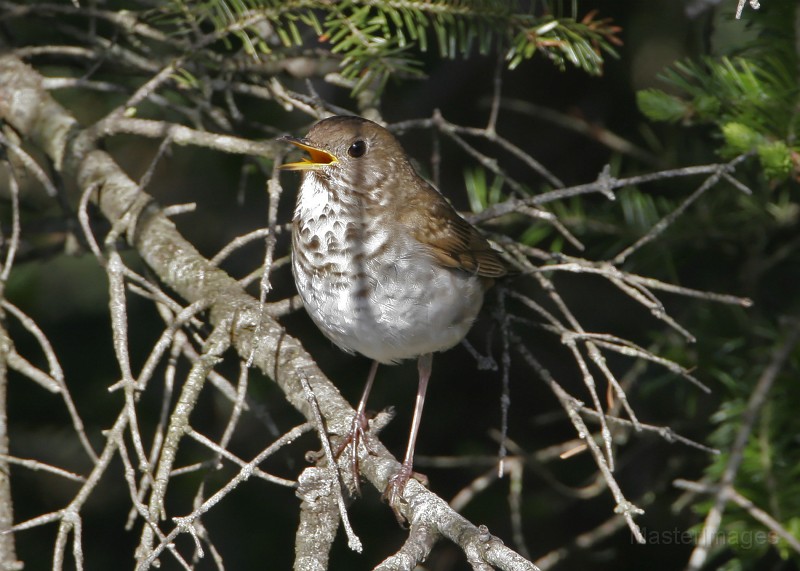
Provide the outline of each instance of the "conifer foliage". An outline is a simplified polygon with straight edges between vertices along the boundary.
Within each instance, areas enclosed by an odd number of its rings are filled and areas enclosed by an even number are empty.
[[[800,5],[797,1],[761,0],[734,19],[735,1],[465,0],[137,0],[121,3],[82,0],[0,1],[0,568],[155,569],[431,569],[653,569],[797,570],[800,563],[800,310],[800,277]],[[402,140],[416,168],[477,226],[514,270],[487,292],[484,310],[463,345],[437,356],[414,464],[430,482],[410,481],[399,509],[402,528],[379,498],[398,464],[393,439],[412,395],[410,367],[381,367],[358,463],[345,441],[368,362],[333,349],[306,317],[292,282],[289,234],[297,182],[277,168],[295,157],[285,136],[302,137],[314,122],[334,114],[357,114],[382,123]],[[662,36],[635,27],[661,18],[664,11]],[[676,49],[685,27],[703,41]],[[650,57],[678,50],[662,70]]]

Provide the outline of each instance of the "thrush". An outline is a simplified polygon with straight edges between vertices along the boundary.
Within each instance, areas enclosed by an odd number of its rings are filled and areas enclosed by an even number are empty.
[[[438,190],[419,176],[398,140],[381,125],[356,116],[335,116],[317,122],[304,138],[286,137],[282,139],[307,152],[310,158],[282,165],[281,169],[302,171],[292,228],[292,267],[296,286],[308,314],[324,335],[345,352],[358,353],[374,360],[349,435],[356,471],[358,444],[367,426],[365,407],[379,364],[390,364],[417,357],[419,382],[406,453],[400,470],[391,478],[383,495],[395,509],[413,472],[414,451],[434,353],[452,348],[466,336],[482,305],[485,290],[498,278],[507,274],[507,266],[478,230],[462,218]]]

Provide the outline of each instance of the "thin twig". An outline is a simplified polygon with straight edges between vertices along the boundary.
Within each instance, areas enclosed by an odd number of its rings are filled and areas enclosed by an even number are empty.
[[[274,453],[295,440],[311,428],[310,424],[306,423],[292,429],[267,447],[251,461],[242,467],[235,477],[230,480],[219,490],[200,505],[189,515],[174,519],[176,526],[170,533],[163,537],[160,541],[144,559],[140,561],[137,567],[137,571],[146,571],[165,549],[171,548],[174,540],[179,534],[188,530],[194,520],[206,513],[241,483],[249,479],[255,468]]]
[[[531,354],[518,337],[514,334],[512,341],[516,350],[522,355],[524,359],[551,388],[567,413],[577,432],[579,437],[589,448],[602,475],[617,503],[614,511],[623,517],[638,543],[645,543],[640,527],[633,521],[633,516],[643,514],[643,510],[626,499],[606,462],[605,456],[593,439],[589,437],[589,431],[578,413],[582,407],[582,403],[567,393],[555,380],[549,372]],[[598,418],[605,418],[600,410]]]
[[[763,524],[777,536],[781,537],[788,543],[791,548],[800,554],[800,541],[788,530],[769,514],[756,506],[753,502],[731,487],[728,492],[729,499],[744,509],[756,520]],[[688,481],[683,479],[677,479],[672,483],[676,488],[687,490],[692,492],[715,495],[719,493],[720,489],[718,485],[711,485],[699,482]],[[775,538],[767,538],[770,543],[775,543]]]
[[[713,503],[705,519],[699,541],[692,552],[687,569],[693,571],[701,569],[707,560],[713,541],[721,524],[722,518],[726,505],[730,500],[734,482],[744,456],[745,449],[755,422],[773,384],[783,369],[791,354],[800,339],[800,321],[794,320],[791,324],[784,341],[774,352],[768,364],[763,371],[754,387],[742,416],[741,424],[729,452],[729,457],[721,477]]]
[[[748,1],[750,6],[755,10],[760,9],[760,4],[759,0],[739,0],[738,3],[736,13],[736,19],[740,19],[744,8]]]
[[[5,454],[0,454],[0,458],[10,463],[19,465],[34,471],[45,471],[63,477],[63,478],[79,482],[85,482],[86,478],[78,474],[32,459],[27,459]]]
[[[363,549],[361,541],[351,527],[344,499],[344,493],[339,476],[336,460],[333,454],[327,434],[324,422],[318,406],[316,398],[307,379],[301,376],[300,380],[312,410],[315,424],[328,465],[328,471],[329,477],[335,491],[335,496],[342,523],[348,539],[348,545],[351,550],[361,553]],[[354,478],[359,476],[355,473]]]

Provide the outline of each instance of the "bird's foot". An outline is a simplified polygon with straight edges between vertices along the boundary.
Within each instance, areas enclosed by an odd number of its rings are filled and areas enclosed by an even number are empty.
[[[427,476],[413,471],[411,464],[404,462],[399,469],[390,479],[382,495],[382,499],[388,503],[392,509],[399,524],[403,527],[407,527],[407,520],[399,511],[399,505],[406,503],[403,494],[407,483],[412,477],[423,485],[428,488],[429,482]]]
[[[354,416],[351,425],[350,431],[334,452],[334,458],[338,460],[342,453],[351,445],[351,461],[350,466],[354,492],[358,495],[361,495],[358,466],[359,462],[358,457],[358,451],[359,445],[362,441],[369,455],[375,453],[371,448],[366,438],[366,434],[369,428],[369,422],[364,412],[357,412]]]

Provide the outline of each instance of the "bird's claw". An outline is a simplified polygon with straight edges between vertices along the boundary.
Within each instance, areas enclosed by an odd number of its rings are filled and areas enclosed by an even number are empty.
[[[356,495],[361,495],[359,479],[358,458],[358,452],[359,444],[363,442],[366,449],[369,454],[375,454],[368,442],[366,435],[369,428],[369,422],[365,414],[357,412],[354,416],[351,425],[350,431],[334,452],[334,457],[337,461],[344,451],[350,446],[351,448],[351,461],[350,466],[353,485],[353,490]]]
[[[405,528],[408,527],[406,518],[400,513],[399,508],[401,504],[407,503],[403,495],[407,483],[412,478],[420,482],[423,486],[428,487],[429,483],[427,476],[413,471],[410,464],[403,463],[400,468],[390,479],[382,495],[382,500],[388,503],[392,509],[400,526]]]

